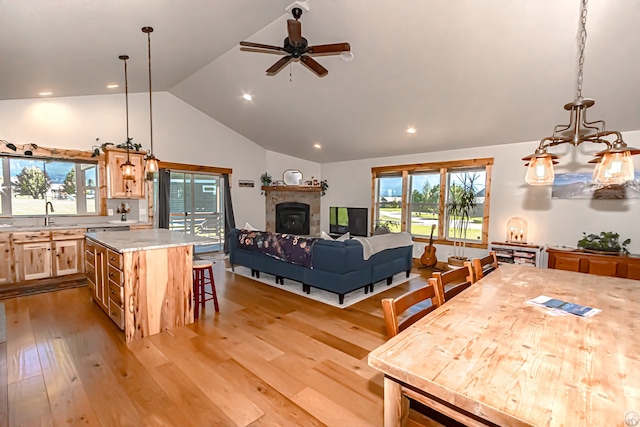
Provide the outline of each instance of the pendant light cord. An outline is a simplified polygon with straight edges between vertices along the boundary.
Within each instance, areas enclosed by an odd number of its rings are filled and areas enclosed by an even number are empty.
[[[577,88],[576,101],[582,100],[583,69],[584,63],[584,52],[586,43],[587,35],[586,29],[587,9],[587,4],[588,0],[583,0],[581,6],[580,31],[580,43],[579,50],[578,67]]]
[[[118,58],[124,61],[125,86],[125,98],[126,106],[125,104],[126,120],[126,136],[127,138],[125,148],[126,146],[127,158],[127,162],[128,164],[130,159],[129,156],[129,146],[130,142],[129,133],[129,119],[128,86],[127,63],[129,56],[125,55],[122,55]]]
[[[150,147],[151,155],[155,154],[154,153],[153,146],[153,136],[152,113],[152,91],[151,68],[151,51],[150,32],[147,33],[148,39],[148,62],[149,84],[149,106],[150,118],[149,116],[150,122]]]

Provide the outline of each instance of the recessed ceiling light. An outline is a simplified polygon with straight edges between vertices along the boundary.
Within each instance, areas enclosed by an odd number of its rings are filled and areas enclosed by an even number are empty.
[[[109,89],[114,89],[119,87],[119,84],[108,84],[107,87]]]
[[[313,146],[314,148],[319,149],[322,147],[321,144],[317,143],[316,142]]]
[[[243,94],[242,98],[247,101],[252,101],[252,96],[250,94],[244,93],[246,94]]]
[[[51,96],[53,93],[50,91],[43,91],[38,94],[40,96]]]
[[[406,132],[410,134],[414,134],[418,131],[413,127],[408,127],[410,128],[407,128]]]

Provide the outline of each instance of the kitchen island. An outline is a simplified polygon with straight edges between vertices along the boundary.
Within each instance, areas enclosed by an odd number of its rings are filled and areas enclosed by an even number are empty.
[[[125,333],[125,340],[128,342],[173,328],[193,323],[192,259],[194,245],[205,245],[215,243],[209,238],[190,235],[164,229],[152,229],[150,230],[114,231],[86,233],[86,273],[95,301]]]

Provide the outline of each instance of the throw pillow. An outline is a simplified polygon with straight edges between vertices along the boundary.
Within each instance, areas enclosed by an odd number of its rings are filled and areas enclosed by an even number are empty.
[[[326,240],[334,241],[332,240],[334,240],[330,235],[323,231],[321,233],[321,239]]]
[[[336,241],[343,242],[350,239],[350,232],[348,232],[337,238],[336,237]]]
[[[243,229],[250,231],[260,231],[256,228],[254,227],[249,223],[247,221]]]

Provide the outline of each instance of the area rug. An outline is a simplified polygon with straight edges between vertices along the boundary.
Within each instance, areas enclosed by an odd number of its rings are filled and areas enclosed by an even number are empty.
[[[338,294],[311,287],[311,291],[309,295],[302,291],[302,283],[284,278],[284,285],[276,284],[274,275],[261,272],[259,279],[251,276],[251,270],[243,266],[236,266],[233,272],[230,267],[225,270],[268,285],[277,288],[339,308],[343,309],[377,294],[385,291],[420,276],[412,273],[407,279],[405,272],[394,275],[392,283],[387,287],[386,280],[380,281],[374,285],[374,291],[365,295],[363,287],[344,295],[344,304],[339,304],[339,299]]]

